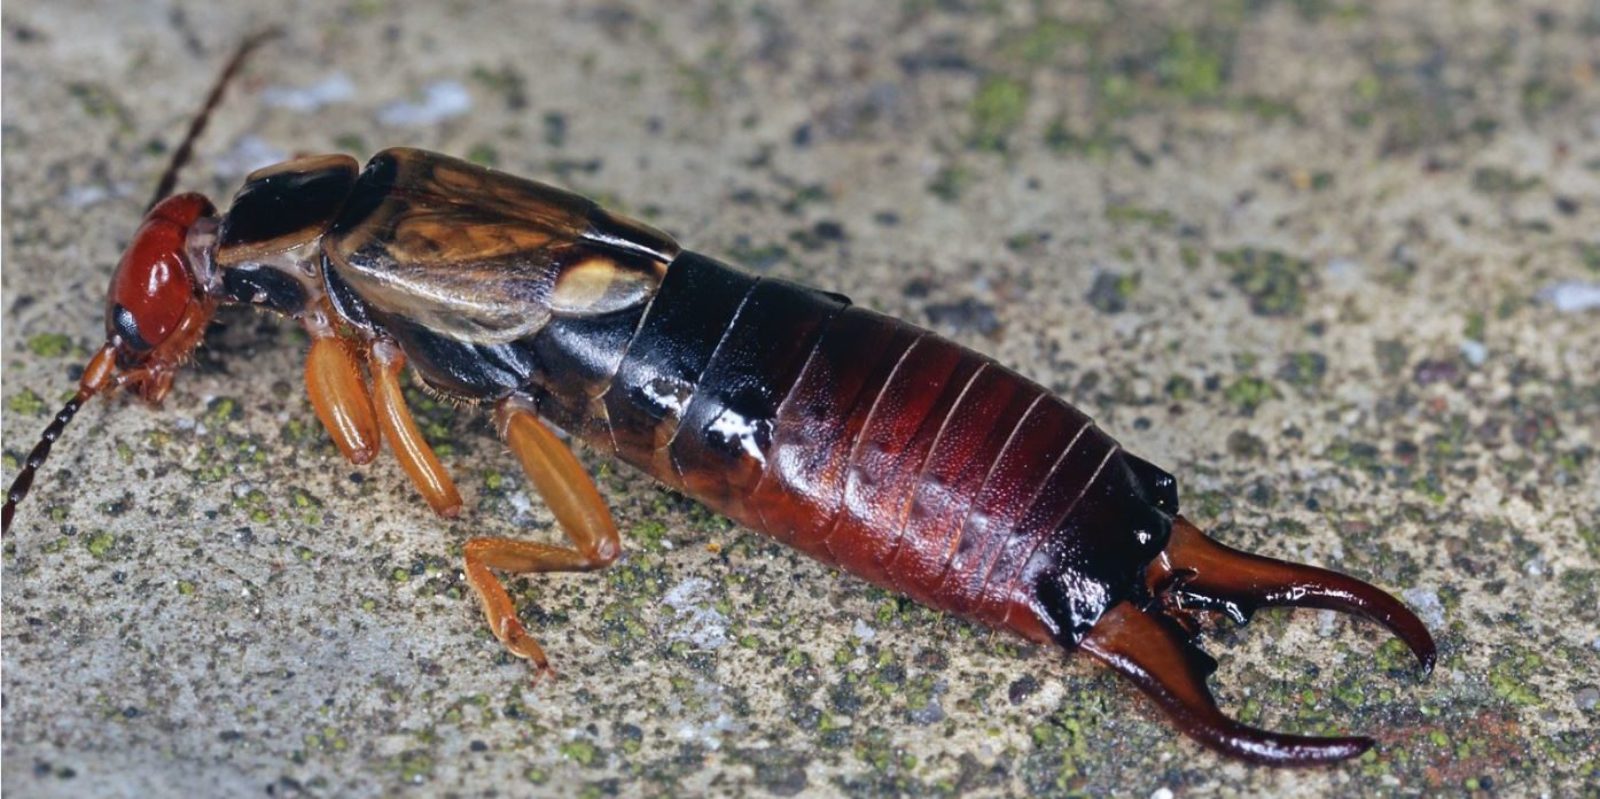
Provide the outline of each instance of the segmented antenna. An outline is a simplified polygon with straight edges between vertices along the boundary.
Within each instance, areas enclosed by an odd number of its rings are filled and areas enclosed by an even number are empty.
[[[115,348],[108,343],[99,351],[86,368],[78,391],[63,407],[41,435],[39,441],[27,457],[18,475],[9,487],[0,520],[0,536],[9,531],[17,504],[26,496],[32,486],[36,472],[48,457],[55,442],[84,403],[112,383],[115,375]]]
[[[214,83],[201,109],[193,119],[185,136],[174,152],[169,164],[159,180],[155,191],[146,209],[146,213],[172,192],[179,172],[192,156],[193,145],[204,130],[214,109],[218,106],[227,87],[254,50],[265,42],[282,34],[282,28],[269,28],[251,35],[242,41]]]
[[[53,444],[88,397],[82,391],[65,404],[42,434],[39,441],[28,456],[20,472],[9,488],[3,508],[3,525],[0,529],[0,533],[8,532],[10,527],[17,503],[23,499],[31,488],[37,468],[43,464],[49,455]]]

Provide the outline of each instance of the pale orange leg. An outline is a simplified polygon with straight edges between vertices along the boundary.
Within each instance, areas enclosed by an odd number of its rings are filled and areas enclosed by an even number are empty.
[[[433,510],[441,516],[453,518],[459,515],[462,502],[454,483],[421,433],[410,413],[399,380],[399,375],[405,364],[405,357],[393,344],[380,340],[371,347],[370,368],[374,383],[374,398],[379,426],[405,471]]]
[[[307,391],[315,412],[341,452],[350,462],[359,465],[371,462],[379,451],[378,427],[370,397],[351,344],[335,335],[314,337],[306,363],[305,380]]]
[[[572,543],[571,547],[495,538],[469,539],[464,548],[466,578],[481,600],[486,619],[495,636],[516,656],[527,659],[543,675],[551,670],[544,653],[517,617],[514,603],[491,569],[515,573],[598,570],[612,564],[621,552],[617,529],[591,478],[571,452],[529,409],[514,399],[507,399],[496,407],[497,426],[534,486]]]

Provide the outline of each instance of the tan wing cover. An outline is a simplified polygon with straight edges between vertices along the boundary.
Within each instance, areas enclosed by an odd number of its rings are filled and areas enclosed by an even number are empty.
[[[651,296],[679,247],[669,236],[641,223],[607,213],[591,201],[556,188],[425,151],[397,148],[378,153],[369,163],[323,245],[331,264],[372,309],[385,316],[400,316],[451,338],[481,344],[505,343],[533,334],[554,316],[599,314],[631,306]]]

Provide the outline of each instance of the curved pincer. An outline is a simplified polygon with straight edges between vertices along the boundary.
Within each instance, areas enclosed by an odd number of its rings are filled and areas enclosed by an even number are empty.
[[[1423,622],[1399,600],[1379,588],[1352,577],[1321,568],[1273,559],[1233,549],[1211,539],[1181,515],[1175,517],[1169,544],[1146,571],[1146,581],[1152,595],[1187,609],[1222,611],[1241,624],[1261,607],[1304,607],[1334,610],[1358,615],[1384,625],[1410,648],[1427,675],[1436,661],[1436,644]]]
[[[1217,751],[1252,761],[1277,765],[1315,765],[1359,756],[1374,744],[1372,739],[1360,736],[1320,738],[1277,733],[1244,725],[1222,713],[1206,685],[1206,680],[1217,664],[1193,642],[1199,630],[1197,612],[1222,612],[1242,624],[1259,608],[1273,606],[1313,607],[1354,613],[1384,624],[1409,646],[1427,673],[1436,661],[1436,645],[1423,623],[1397,599],[1365,582],[1329,570],[1267,558],[1235,550],[1213,541],[1182,516],[1176,516],[1166,548],[1145,568],[1145,597],[1119,603],[1103,614],[1080,643],[1083,649],[1134,682],[1172,717],[1183,731]]]
[[[1218,752],[1256,762],[1275,765],[1315,765],[1343,760],[1360,755],[1375,743],[1368,737],[1312,737],[1277,733],[1245,725],[1221,713],[1204,681],[1215,670],[1216,662],[1188,640],[1188,636],[1173,621],[1124,602],[1106,612],[1082,641],[1081,648],[1131,680],[1167,712],[1185,733]]]

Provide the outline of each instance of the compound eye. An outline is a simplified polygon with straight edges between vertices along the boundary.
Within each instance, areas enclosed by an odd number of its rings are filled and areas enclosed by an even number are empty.
[[[137,321],[132,311],[119,303],[114,303],[109,314],[109,320],[112,333],[122,345],[134,351],[142,353],[150,351],[153,347],[149,342],[145,341],[140,332]]]

